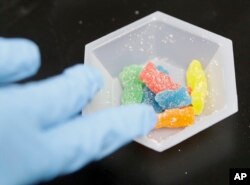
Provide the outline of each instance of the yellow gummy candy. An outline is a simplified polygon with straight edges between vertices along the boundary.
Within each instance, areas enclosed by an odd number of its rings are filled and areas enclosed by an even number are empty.
[[[188,67],[186,74],[186,79],[188,88],[189,87],[191,87],[192,91],[191,95],[192,99],[192,104],[194,109],[194,113],[197,115],[201,114],[202,111],[204,107],[206,95],[207,95],[207,81],[205,73],[199,60],[193,60]]]

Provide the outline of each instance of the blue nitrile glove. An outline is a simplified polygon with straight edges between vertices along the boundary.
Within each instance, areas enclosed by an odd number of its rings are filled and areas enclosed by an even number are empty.
[[[60,175],[71,173],[82,167],[91,161],[100,159],[109,154],[132,139],[145,134],[151,129],[156,121],[155,113],[152,108],[144,105],[139,105],[123,106],[102,111],[87,115],[83,117],[78,114],[82,107],[85,106],[100,88],[101,84],[101,78],[97,71],[90,67],[83,65],[76,65],[66,70],[60,75],[44,80],[37,82],[33,82],[22,85],[18,84],[7,84],[10,82],[24,78],[35,73],[39,67],[40,63],[39,51],[36,45],[30,41],[22,39],[8,39],[0,38],[0,184],[5,185],[28,184],[35,182],[48,180]]]

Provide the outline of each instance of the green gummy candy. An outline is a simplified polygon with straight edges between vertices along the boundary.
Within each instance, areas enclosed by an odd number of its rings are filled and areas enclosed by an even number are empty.
[[[124,88],[122,95],[121,102],[124,105],[128,104],[132,104],[141,103],[142,102],[143,94],[143,88],[141,84],[136,84],[138,85],[135,85]]]
[[[121,100],[121,104],[133,104],[140,103],[142,102],[143,94],[143,83],[140,81],[139,81],[138,77],[142,69],[142,67],[138,65],[129,65],[131,66],[124,67],[122,71],[119,75],[119,78],[121,82],[123,89],[122,97]]]
[[[119,75],[119,78],[123,87],[125,88],[133,85],[140,85],[138,84],[142,85],[142,81],[141,83],[138,78],[140,71],[141,73],[142,67],[138,65],[129,65],[131,66],[124,67],[122,71]]]

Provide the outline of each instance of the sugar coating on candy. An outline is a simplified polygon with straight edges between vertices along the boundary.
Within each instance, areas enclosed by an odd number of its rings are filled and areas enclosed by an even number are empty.
[[[142,84],[140,80],[138,78],[140,71],[141,73],[142,67],[138,65],[129,65],[131,66],[124,67],[122,71],[119,75],[119,78],[123,87],[127,87],[132,85],[130,84]]]
[[[141,71],[139,75],[139,79],[153,92],[156,94],[161,91],[166,90],[174,90],[178,88],[179,88],[179,84],[173,82],[171,78],[167,75],[157,70],[153,63],[150,62],[145,65],[145,66]]]
[[[196,115],[200,115],[202,112],[204,107],[206,95],[207,95],[207,83],[203,81],[203,83],[201,80],[201,82],[197,84],[197,85],[193,90],[191,94],[192,100],[192,104],[194,108],[195,114]]]
[[[169,73],[163,66],[159,65],[156,67],[158,71],[163,73],[167,75],[169,75]]]
[[[186,74],[186,79],[188,87],[191,87],[189,88],[194,89],[198,82],[199,83],[201,81],[205,81],[206,79],[205,73],[200,62],[201,61],[195,60],[191,60],[193,61],[189,64]]]
[[[206,96],[208,92],[207,87],[207,81],[206,76],[201,64],[198,60],[193,60],[188,67],[186,74],[186,78],[187,84],[192,90],[191,94],[192,100],[192,104],[194,108],[194,111],[195,115],[199,115],[201,114],[204,107],[205,101]]]
[[[143,89],[143,96],[142,103],[150,105],[153,107],[156,113],[160,113],[164,111],[163,110],[155,100],[155,95],[149,88],[145,86]],[[163,66],[159,65],[155,68],[157,68],[157,70],[165,74],[169,74],[168,72]]]
[[[165,110],[164,112],[157,115],[157,122],[155,126],[155,128],[164,128],[162,127],[172,128],[185,127],[193,124],[195,118],[194,117],[194,110],[192,106],[188,106],[180,109],[173,109]]]
[[[191,104],[191,98],[187,91],[188,90],[184,87],[181,87],[181,88],[174,90],[167,90],[160,92],[157,95],[156,93],[155,99],[156,101],[164,110],[167,109],[179,108],[187,106]]]
[[[153,106],[153,107],[155,111],[155,112],[160,113],[164,110],[158,105],[158,104],[155,100],[155,94],[151,91],[150,90],[150,89],[145,86],[143,89],[143,96],[142,103]]]
[[[133,104],[140,103],[142,102],[143,94],[143,88],[141,84],[135,84],[137,85],[133,85],[129,87],[124,88],[124,89],[122,93],[121,103],[124,105],[127,104]]]
[[[119,75],[119,78],[121,82],[123,89],[121,100],[121,103],[124,104],[130,104],[141,103],[143,95],[143,84],[139,81],[138,76],[142,68],[141,66],[135,65],[129,65],[131,66],[124,67],[122,71]]]

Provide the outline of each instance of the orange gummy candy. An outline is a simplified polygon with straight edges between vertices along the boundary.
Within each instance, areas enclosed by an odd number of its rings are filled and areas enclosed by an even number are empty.
[[[191,87],[187,87],[187,91],[190,96],[191,96],[192,90],[192,88]]]
[[[188,126],[193,124],[194,120],[194,110],[192,106],[188,106],[188,107],[172,109],[168,109],[166,110],[162,113],[158,114],[157,118],[157,122],[155,126],[155,128],[161,128],[165,127],[170,128],[175,128]]]

